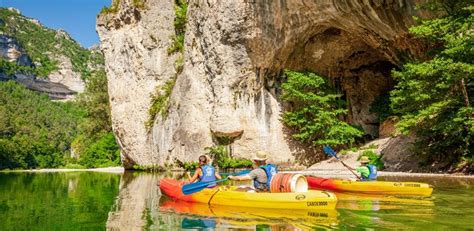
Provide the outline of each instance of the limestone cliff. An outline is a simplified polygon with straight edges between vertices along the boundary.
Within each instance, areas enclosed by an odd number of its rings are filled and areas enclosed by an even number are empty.
[[[255,150],[268,150],[272,155],[272,161],[282,162],[298,160],[302,162],[313,162],[319,158],[313,152],[291,141],[287,130],[280,121],[280,114],[284,107],[279,99],[282,69],[311,70],[330,77],[335,85],[346,98],[350,105],[349,122],[362,126],[367,135],[377,136],[379,123],[375,115],[369,112],[370,105],[377,96],[394,87],[389,72],[391,68],[398,66],[403,57],[421,52],[421,45],[406,34],[408,27],[413,23],[412,16],[421,14],[413,10],[416,2],[408,0],[374,0],[370,1],[354,0],[275,1],[253,0],[224,1],[212,0],[190,0],[187,15],[188,19],[184,47],[184,70],[178,75],[170,100],[170,106],[166,117],[157,117],[150,132],[144,126],[150,105],[150,95],[159,87],[176,74],[172,64],[175,58],[166,53],[173,33],[174,1],[144,1],[145,7],[137,8],[132,0],[120,0],[117,12],[99,15],[97,24],[102,50],[105,54],[114,129],[123,150],[123,159],[127,168],[134,164],[146,165],[170,163],[175,157],[185,161],[194,160],[203,152],[203,148],[216,144],[220,138],[230,139],[233,156],[249,157]]]

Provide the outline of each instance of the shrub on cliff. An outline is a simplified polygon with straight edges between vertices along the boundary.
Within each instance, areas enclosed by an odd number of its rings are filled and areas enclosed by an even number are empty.
[[[415,36],[426,41],[432,48],[428,53],[428,61],[422,60],[405,64],[400,71],[393,71],[393,76],[397,83],[396,87],[391,93],[391,106],[394,112],[398,114],[401,119],[397,126],[400,131],[406,134],[414,133],[418,136],[419,140],[416,144],[417,152],[428,158],[429,161],[443,161],[449,164],[457,163],[465,159],[472,162],[474,151],[474,111],[472,104],[474,97],[474,32],[473,28],[474,16],[474,6],[464,1],[429,1],[429,5],[423,5],[433,10],[442,10],[444,16],[435,19],[423,21],[420,25],[410,28],[410,32]]]
[[[341,99],[341,95],[336,93],[336,91],[329,86],[327,79],[314,73],[308,72],[303,73],[291,71],[284,71],[288,81],[282,84],[283,92],[282,99],[292,105],[289,108],[283,115],[283,122],[295,131],[292,136],[297,140],[317,146],[327,145],[342,146],[354,143],[355,139],[362,136],[363,132],[359,129],[343,121],[344,116],[348,113],[345,107],[345,101]]]

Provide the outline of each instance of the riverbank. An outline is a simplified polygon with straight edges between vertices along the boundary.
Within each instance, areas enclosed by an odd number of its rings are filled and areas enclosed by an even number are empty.
[[[339,168],[335,169],[312,169],[292,171],[279,171],[286,173],[296,173],[308,176],[317,176],[327,178],[352,179],[356,179],[354,175],[348,170],[344,168]],[[69,172],[103,172],[108,173],[123,174],[126,170],[122,167],[108,167],[106,168],[77,169],[41,169],[19,170],[4,170],[0,171],[0,173],[16,172],[37,173]],[[382,177],[386,176],[395,177],[424,177],[457,178],[469,178],[474,179],[474,175],[453,174],[439,173],[423,173],[401,172],[395,172],[379,171],[378,176]]]
[[[101,168],[81,169],[39,169],[19,170],[4,170],[0,171],[0,173],[5,172],[19,172],[38,173],[42,173],[63,172],[101,172],[110,173],[121,174],[125,172],[125,169],[122,167],[108,167],[106,168]]]
[[[289,171],[283,171],[289,173],[296,173],[301,174],[307,176],[315,176],[327,178],[352,179],[357,179],[349,170],[345,169],[335,169],[331,170],[327,169],[322,170],[308,169],[309,170]],[[443,178],[469,178],[474,179],[474,175],[455,174],[437,173],[424,173],[402,172],[393,172],[379,171],[378,176],[382,177],[386,176],[395,177],[410,177]]]

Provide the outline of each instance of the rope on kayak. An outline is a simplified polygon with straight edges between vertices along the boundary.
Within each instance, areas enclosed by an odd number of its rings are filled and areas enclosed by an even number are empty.
[[[208,205],[211,205],[211,201],[216,194],[220,191],[220,188],[218,188],[215,193],[211,196],[208,202]]]

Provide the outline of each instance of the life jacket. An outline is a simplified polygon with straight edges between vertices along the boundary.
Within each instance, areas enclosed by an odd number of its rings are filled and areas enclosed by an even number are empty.
[[[268,190],[270,187],[272,177],[278,172],[276,166],[272,164],[267,164],[259,167],[264,170],[266,174],[267,178],[267,182],[266,183],[260,182],[256,179],[254,179],[254,185],[255,189],[266,190],[264,189]]]
[[[367,177],[368,178],[362,177],[363,179],[361,180],[366,181],[373,181],[377,179],[377,170],[376,166],[372,165],[368,165],[366,166],[369,170],[369,176]]]
[[[215,176],[215,168],[209,165],[205,165],[200,167],[202,171],[202,175],[198,178],[201,179],[198,181],[203,182],[208,182],[217,180],[217,178]],[[214,184],[210,184],[210,185],[206,187],[210,188],[214,187],[216,186],[215,182]]]

